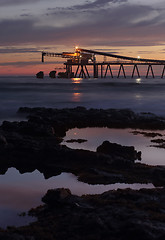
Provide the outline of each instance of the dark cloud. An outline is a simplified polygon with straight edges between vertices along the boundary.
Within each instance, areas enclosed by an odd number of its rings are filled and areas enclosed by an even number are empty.
[[[106,7],[110,8],[109,3],[115,4],[116,3],[120,4],[123,3],[127,3],[128,0],[95,0],[97,1],[93,2],[86,1],[86,3],[82,4],[75,5],[70,7],[59,7],[51,8],[47,8],[48,14],[47,12],[48,16],[50,13],[48,12],[54,12],[54,14],[60,13],[64,14],[69,11],[79,11],[79,13],[81,12],[96,11],[98,9],[102,9],[100,8]]]
[[[103,51],[110,52],[114,51],[114,53],[118,53],[117,52],[121,50],[119,49],[114,49],[106,48],[108,49],[102,48],[97,48],[93,50],[99,51]]]
[[[0,48],[0,53],[7,54],[15,53],[13,54],[18,53],[26,53],[28,52],[31,53],[29,52],[34,53],[41,52],[36,48],[20,48],[10,47],[12,48],[7,47],[5,48]]]
[[[120,3],[127,2],[127,0],[96,0],[96,1],[91,3],[89,2],[85,3],[87,4],[81,5],[77,5],[72,8],[76,9],[80,9],[78,10],[83,9],[91,9],[105,6],[106,5],[109,3]]]
[[[1,35],[2,37],[0,41],[0,45],[7,45],[7,44],[11,43],[14,45],[18,43],[24,43],[27,37],[27,41],[29,41],[32,36],[30,36],[30,32],[32,32],[33,22],[34,21],[28,20],[7,20],[5,21],[0,22],[0,29]],[[6,44],[5,43],[6,41]]]
[[[12,5],[10,6],[22,4],[27,4],[27,0],[0,0],[0,6],[5,6]],[[42,0],[28,0],[28,3],[40,2]]]
[[[162,41],[163,43],[165,36],[165,32],[161,29],[164,29],[164,24],[162,21],[162,15],[155,17],[149,19],[147,24],[139,24],[144,22],[144,17],[149,15],[155,10],[148,6],[134,6],[130,4],[120,4],[122,5],[111,9],[97,9],[94,11],[88,10],[88,14],[84,13],[80,13],[81,17],[84,17],[84,21],[79,21],[77,12],[73,11],[63,11],[52,17],[52,21],[59,21],[65,17],[66,19],[75,18],[74,25],[71,24],[65,28],[65,24],[61,27],[51,27],[43,26],[37,27],[36,20],[35,18],[20,20],[9,20],[0,22],[0,30],[1,34],[0,43],[1,46],[21,44],[50,44],[59,45],[63,44],[69,47],[78,44],[82,46],[86,45],[91,46],[96,45],[100,46],[104,45],[109,46],[133,46],[140,45],[144,46],[151,45],[155,45]],[[103,4],[110,2],[106,0],[102,1],[98,0],[94,3]]]

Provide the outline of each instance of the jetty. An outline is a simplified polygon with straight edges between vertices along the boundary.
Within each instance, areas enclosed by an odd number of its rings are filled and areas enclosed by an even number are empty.
[[[64,63],[65,69],[66,70],[63,75],[68,78],[105,78],[109,75],[111,78],[115,77],[119,78],[122,74],[125,79],[126,77],[126,68],[131,66],[131,77],[136,77],[140,78],[141,76],[139,66],[145,66],[147,70],[146,69],[145,77],[148,78],[150,74],[155,79],[155,75],[154,71],[153,66],[161,66],[160,77],[163,78],[165,73],[165,60],[142,58],[139,55],[137,58],[133,57],[120,55],[116,54],[103,52],[76,47],[74,52],[61,52],[63,53],[42,52],[42,62],[44,62],[46,57],[61,57],[67,59]],[[103,56],[104,58],[108,57],[112,60],[109,61],[96,61],[96,55]],[[117,75],[115,76],[113,71],[112,66],[117,66]],[[92,72],[91,70],[92,67]]]

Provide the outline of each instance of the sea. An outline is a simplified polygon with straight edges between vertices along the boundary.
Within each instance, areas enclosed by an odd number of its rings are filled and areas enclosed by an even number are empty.
[[[160,115],[165,115],[165,80],[159,77],[151,78],[116,78],[78,79],[80,78],[72,79],[51,79],[48,77],[44,77],[44,79],[38,79],[34,77],[24,76],[20,77],[0,77],[0,121],[17,119],[16,113],[19,107],[27,106],[28,107],[34,107],[73,108],[77,106],[83,106],[87,108],[101,108],[105,109],[110,108],[120,108],[118,109],[128,108],[138,112],[151,112]]]
[[[5,76],[0,78],[0,124],[5,120],[12,121],[26,120],[21,116],[17,112],[20,107],[36,107],[61,108],[73,108],[78,106],[82,106],[88,108],[100,108],[107,109],[111,108],[120,109],[130,109],[138,113],[143,112],[150,112],[161,116],[165,116],[165,80],[159,77],[151,78],[121,78],[97,78],[83,79],[79,78],[69,79],[64,79],[44,77],[43,79],[38,79],[33,76]],[[134,189],[147,188],[154,188],[153,183],[145,184],[120,184],[120,183],[105,185],[91,185],[77,181],[77,177],[69,173],[62,173],[58,176],[46,180],[42,174],[37,171],[30,173],[20,174],[18,170],[10,168],[5,175],[0,175],[0,228],[5,228],[8,226],[20,226],[36,220],[36,219],[20,213],[27,212],[31,208],[35,207],[41,204],[41,198],[49,188],[66,187],[71,189],[72,193],[77,195],[101,193],[108,190],[120,188],[125,188],[129,187]],[[63,143],[69,147],[87,149],[93,151],[105,140],[118,143],[124,145],[129,146],[133,145],[138,151],[142,151],[142,162],[151,165],[165,165],[165,149],[159,149],[151,146],[151,139],[145,137],[141,135],[134,135],[131,129],[86,128],[88,129],[73,129],[68,131],[64,139]],[[67,143],[66,140],[80,138],[87,139],[88,142],[80,144],[76,143]],[[161,131],[162,135],[165,136],[165,131]]]

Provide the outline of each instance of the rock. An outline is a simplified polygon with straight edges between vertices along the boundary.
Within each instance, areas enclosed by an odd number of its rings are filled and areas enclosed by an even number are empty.
[[[19,128],[19,124],[20,123],[16,122],[3,121],[2,125],[1,126],[2,130],[9,132],[13,131],[17,131]]]
[[[7,173],[8,168],[6,167],[1,167],[0,170],[0,175],[5,175],[6,171]]]
[[[67,72],[58,72],[58,78],[68,78],[68,76]]]
[[[153,139],[155,140],[151,140],[151,142],[156,143],[158,144],[156,145],[150,145],[150,147],[163,148],[165,148],[165,140],[163,139]]]
[[[87,109],[83,107],[77,107],[72,109],[30,108],[20,108],[19,112],[29,115],[27,121],[13,122],[4,121],[0,129],[0,134],[3,136],[1,140],[2,145],[0,146],[1,154],[0,162],[3,172],[10,167],[15,167],[22,173],[28,171],[39,170],[47,178],[54,176],[63,172],[70,172],[76,175],[79,180],[92,184],[111,184],[116,182],[131,183],[154,183],[164,185],[165,181],[163,177],[164,171],[163,169],[161,175],[157,174],[152,174],[153,167],[142,164],[135,163],[135,159],[140,159],[141,153],[136,151],[133,147],[127,147],[112,143],[104,144],[98,148],[97,152],[69,148],[60,144],[62,140],[60,136],[65,136],[67,130],[76,127],[113,127],[130,127],[134,126],[139,127],[149,127],[148,122],[151,118],[154,129],[158,126],[165,127],[164,120],[154,115],[138,115],[127,109],[120,110],[110,109],[105,110],[101,109]],[[8,145],[3,145],[6,141]],[[95,168],[95,172],[90,170]]]
[[[18,234],[14,233],[0,232],[0,239],[3,240],[35,240],[35,238],[31,236],[25,236]]]
[[[21,173],[38,169],[47,177],[66,172],[71,172],[77,176],[83,181],[94,184],[106,184],[119,182],[130,183],[155,183],[159,186],[165,186],[165,168],[160,166],[150,166],[139,163],[135,163],[135,160],[140,158],[141,152],[137,152],[133,147],[128,147],[106,141],[94,152],[76,149],[74,150],[59,144],[59,137],[65,135],[67,130],[74,127],[129,127],[161,129],[165,129],[165,123],[164,119],[151,114],[141,115],[136,114],[129,110],[101,109],[87,109],[80,107],[72,109],[55,109],[37,108],[33,109],[25,108],[19,111],[26,112],[29,116],[28,121],[16,122],[4,122],[0,128],[1,134],[0,152],[1,156],[0,161],[2,174],[6,171],[8,167],[16,167]],[[130,189],[111,191],[98,195],[88,195],[80,197],[71,194],[70,189],[61,189],[49,190],[42,200],[45,204],[32,212],[39,220],[27,226],[7,230],[3,232],[0,229],[0,239],[15,240],[30,240],[37,239],[44,240],[48,239],[53,240],[55,239],[60,240],[70,239],[81,240],[99,240],[103,239],[124,240],[130,239],[157,240],[165,240],[165,188],[134,191]]]
[[[83,139],[69,139],[71,140],[66,140],[67,143],[74,143],[75,142],[80,143],[87,142],[87,140]]]
[[[7,146],[8,144],[6,138],[2,135],[0,135],[0,147],[3,146]]]
[[[131,131],[131,133],[135,134],[133,135],[138,135],[138,134],[142,135],[146,137],[153,138],[158,137],[162,137],[163,135],[159,133],[152,132],[138,131]]]
[[[64,125],[66,129],[77,127],[98,127],[121,128],[125,128],[130,127],[128,128],[151,129],[165,129],[165,119],[152,114],[136,114],[132,111],[128,109],[105,109],[107,110],[99,109],[91,109],[87,110],[86,108],[82,107],[79,107],[71,109],[64,108],[66,109],[57,109],[35,108],[20,108],[18,113],[24,113],[41,116],[44,120],[49,118],[49,123],[53,124],[54,122],[61,126]]]
[[[44,78],[44,73],[45,72],[41,71],[36,74],[36,78],[42,78],[40,79]]]
[[[48,205],[50,206],[54,206],[64,203],[67,197],[68,198],[70,195],[71,197],[71,191],[69,189],[59,188],[58,189],[52,190],[48,190],[47,194],[42,198],[42,201]]]
[[[49,77],[52,78],[56,78],[56,71],[52,71],[49,73]]]
[[[144,189],[137,191],[129,189],[113,191],[108,191],[102,194],[94,195],[88,195],[80,197],[71,194],[68,189],[49,190],[46,194],[49,200],[46,204],[30,211],[30,214],[37,217],[39,220],[29,226],[17,228],[17,233],[24,235],[28,233],[36,239],[44,240],[48,239],[66,240],[64,239],[87,240],[100,240],[104,239],[123,240],[131,239],[154,240],[163,240],[165,236],[165,218],[164,213],[165,189]],[[63,202],[62,206],[56,203],[53,207],[47,204],[58,201]]]
[[[133,146],[123,146],[119,144],[108,142],[110,141],[105,141],[97,148],[97,152],[106,154],[112,156],[117,156],[130,161],[141,160],[141,152],[137,152],[134,148]]]
[[[163,166],[156,166],[152,169],[151,170],[151,171],[153,182],[155,186],[159,187],[163,185],[165,185],[165,167]]]
[[[151,140],[151,142],[156,143],[165,143],[165,140],[163,139],[153,139],[155,140]]]
[[[68,189],[61,188],[57,188],[57,189],[48,190],[46,194],[42,199],[42,200],[49,208],[53,210],[53,209],[60,210],[61,207],[64,211],[64,208],[71,208],[88,209],[93,209],[93,207],[83,199],[81,197],[74,195],[72,195],[70,190]]]

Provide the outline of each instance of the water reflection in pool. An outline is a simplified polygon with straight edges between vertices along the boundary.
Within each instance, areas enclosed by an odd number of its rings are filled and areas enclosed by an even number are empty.
[[[80,129],[76,128],[68,131],[65,138],[64,137],[64,144],[68,146],[69,147],[76,149],[85,149],[93,151],[96,151],[96,149],[103,141],[108,140],[114,143],[116,143],[127,146],[135,146],[136,151],[142,151],[142,161],[140,162],[145,163],[151,165],[165,165],[165,149],[164,149],[152,147],[149,146],[154,144],[149,141],[154,138],[148,137],[143,137],[145,136],[139,134],[135,135],[132,133],[133,129],[120,129],[98,128],[88,128]],[[65,141],[70,139],[87,139],[88,141],[80,144],[78,143],[69,143],[65,142]],[[150,132],[161,133],[163,136],[165,140],[165,131],[157,131],[155,130],[151,131],[147,130],[144,132]],[[161,137],[156,137],[153,139],[159,138]],[[141,131],[143,130],[138,130]]]
[[[147,188],[153,188],[153,184],[123,184],[99,185],[91,185],[77,181],[77,177],[69,173],[62,173],[61,175],[45,180],[42,174],[37,171],[30,173],[20,174],[15,168],[10,168],[5,175],[0,175],[0,227],[4,228],[9,225],[19,226],[27,224],[35,219],[28,217],[19,217],[18,214],[24,211],[27,211],[31,208],[40,205],[42,196],[46,193],[48,189],[55,188],[69,188],[73,194],[79,195],[86,194],[99,194],[106,191],[119,188],[130,188],[134,189]],[[97,147],[105,140],[117,143],[128,146],[134,145],[137,151],[142,151],[142,162],[152,165],[165,165],[164,149],[149,147],[151,138],[147,138],[141,135],[133,135],[132,129],[119,129],[97,128],[88,128],[84,129],[73,129],[67,132],[67,134],[63,143],[72,148],[80,148],[95,151]],[[77,138],[86,139],[89,141],[80,144],[78,143],[67,143],[64,141],[71,139],[79,139]],[[160,132],[165,136],[165,130]],[[157,133],[161,131],[153,131]]]
[[[18,214],[24,211],[28,211],[30,208],[35,207],[41,204],[41,199],[48,189],[55,188],[63,188],[61,187],[69,188],[73,194],[79,195],[86,194],[96,194],[102,193],[109,190],[120,188],[127,188],[129,187],[134,189],[147,188],[151,188],[155,187],[151,184],[121,184],[99,185],[91,185],[77,181],[77,177],[72,174],[68,173],[63,173],[58,176],[45,180],[42,174],[37,171],[30,173],[20,174],[16,169],[12,168],[7,171],[6,175],[0,175],[0,227],[4,228],[9,225],[19,226],[27,224],[35,219],[28,217],[19,217]]]

